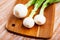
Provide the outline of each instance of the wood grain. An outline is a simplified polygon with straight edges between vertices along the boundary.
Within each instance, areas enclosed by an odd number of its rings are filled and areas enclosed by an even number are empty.
[[[43,25],[42,26],[39,26],[35,24],[35,26],[32,28],[31,29],[26,28],[22,25],[23,19],[19,19],[12,15],[9,20],[6,26],[7,29],[11,31],[21,35],[24,35],[24,36],[36,37],[36,38],[50,38],[52,36],[52,33],[53,33],[53,25],[54,25],[54,15],[55,15],[55,7],[54,4],[51,5],[45,9],[45,15],[47,19],[46,23]],[[21,3],[24,4],[28,2],[28,0],[25,1],[25,0],[22,1],[22,0],[19,0],[19,1],[18,0],[16,4],[18,3]],[[31,12],[31,10],[33,9],[33,6],[31,6],[28,8],[29,11],[28,14]],[[36,12],[37,15],[39,13],[39,10]],[[15,25],[15,26],[12,26],[12,25]],[[39,8],[40,9],[40,8]]]
[[[0,40],[41,40],[41,39],[33,39],[33,38],[27,38],[27,37],[23,37],[9,32],[5,29],[5,24],[6,24],[6,22],[8,20],[9,17],[12,13],[11,11],[12,11],[12,9],[16,1],[16,0],[0,0]],[[60,31],[59,30],[60,30],[60,3],[57,3],[55,4],[55,19],[54,20],[56,20],[54,21],[54,28],[53,29],[54,29],[53,35],[52,38],[50,40],[60,40]],[[7,4],[9,4],[8,6]],[[18,1],[18,0],[17,0]],[[5,7],[6,6],[6,7]],[[9,35],[9,36],[8,35]]]

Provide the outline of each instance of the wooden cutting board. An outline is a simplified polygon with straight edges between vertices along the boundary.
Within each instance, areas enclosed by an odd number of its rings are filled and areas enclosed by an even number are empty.
[[[40,26],[39,26],[35,24],[36,25],[32,28],[30,29],[24,27],[22,23],[23,21],[23,19],[20,19],[16,17],[13,15],[11,15],[10,19],[9,19],[7,24],[6,25],[6,29],[10,31],[11,32],[24,36],[28,37],[37,38],[51,38],[51,37],[53,33],[54,21],[55,9],[55,5],[53,4],[49,6],[45,9],[45,15],[47,19],[46,23],[44,25]],[[24,4],[28,2],[28,0],[17,0],[16,4],[20,3]],[[29,11],[27,17],[31,11],[32,10],[34,6],[33,5],[28,8]],[[39,13],[39,9],[41,8],[39,8],[36,13],[37,15]]]

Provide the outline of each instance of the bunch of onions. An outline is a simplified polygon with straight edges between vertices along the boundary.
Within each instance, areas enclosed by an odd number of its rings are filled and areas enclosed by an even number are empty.
[[[39,25],[42,25],[46,23],[46,17],[44,16],[44,11],[45,9],[48,5],[56,2],[60,2],[60,0],[30,0],[29,2],[24,5],[24,4],[18,4],[14,7],[14,9],[13,9],[13,13],[16,17],[18,17],[18,18],[25,18],[25,19],[23,20],[23,24],[25,27],[27,27],[27,28],[32,28],[34,26],[35,23]],[[31,6],[31,5],[36,4],[34,5],[34,8],[28,17],[26,17],[28,12],[28,7]],[[38,9],[42,5],[42,7],[39,14],[34,17],[34,20],[33,17],[36,14],[36,12]],[[44,4],[42,5],[42,3]],[[44,3],[43,2],[44,2]],[[26,17],[26,18],[25,17]]]

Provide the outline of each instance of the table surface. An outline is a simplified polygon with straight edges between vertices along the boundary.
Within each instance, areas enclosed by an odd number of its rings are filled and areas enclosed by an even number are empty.
[[[16,2],[16,0],[0,0],[0,40],[36,40],[38,39],[29,38],[20,36],[15,34],[9,33],[5,28],[5,24],[6,26],[7,21],[12,13],[11,14],[12,10],[12,9],[14,5]],[[60,11],[60,3],[57,3],[55,7],[55,15],[54,26],[53,35],[51,39],[48,40],[60,40],[60,13],[59,15]],[[39,38],[38,40],[41,40]]]

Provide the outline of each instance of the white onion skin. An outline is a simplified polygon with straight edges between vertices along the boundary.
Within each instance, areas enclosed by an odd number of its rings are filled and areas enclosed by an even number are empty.
[[[46,23],[46,17],[43,15],[36,15],[34,18],[35,23],[38,25],[42,25]]]
[[[18,4],[14,7],[13,11],[13,15],[19,18],[23,18],[27,16],[28,10],[26,6],[22,4]]]
[[[23,25],[28,28],[32,28],[33,27],[35,23],[33,19],[34,18],[28,17],[23,20]]]

